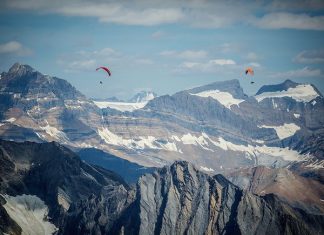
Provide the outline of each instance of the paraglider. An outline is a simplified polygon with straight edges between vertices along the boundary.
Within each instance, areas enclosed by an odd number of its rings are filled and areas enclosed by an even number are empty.
[[[248,74],[254,75],[254,71],[251,67],[247,67],[249,68],[246,68],[245,72],[246,76]]]
[[[111,75],[111,73],[110,70],[106,67],[101,66],[103,67],[99,67],[95,70],[98,71],[100,69],[101,69],[107,72],[110,77]],[[103,84],[102,80],[101,82],[100,80],[100,84]]]
[[[253,68],[249,67],[247,69],[246,67],[245,74],[248,75],[249,74],[253,76],[254,75],[254,71]],[[254,81],[249,82],[252,84],[254,84]]]
[[[105,71],[109,74],[107,75],[111,76],[111,74],[110,70],[106,67],[99,67],[95,70],[98,71],[100,69],[106,70]]]

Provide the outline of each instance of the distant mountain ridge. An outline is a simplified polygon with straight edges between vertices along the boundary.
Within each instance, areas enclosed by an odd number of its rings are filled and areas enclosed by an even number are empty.
[[[147,102],[157,97],[157,94],[153,92],[147,91],[142,91],[138,93],[137,93],[131,98],[126,101],[118,98],[114,96],[113,97],[105,98],[93,98],[90,100],[96,101],[100,101],[117,102],[140,103]]]
[[[289,80],[287,80],[280,84],[272,85],[266,85],[261,87],[256,94],[257,95],[258,95],[265,92],[271,92],[287,90],[290,88],[294,88],[299,84],[297,83],[292,81],[288,79]]]
[[[245,95],[242,88],[239,82],[236,78],[232,80],[217,82],[215,82],[210,84],[186,90],[189,93],[194,94],[199,93],[205,91],[215,90],[219,90],[225,92],[227,92],[234,96],[234,98],[241,99],[243,99],[247,97],[246,93]]]
[[[147,102],[155,98],[156,96],[157,98],[157,94],[153,92],[147,91],[142,91],[136,94],[130,99],[129,98],[128,102],[138,103]]]
[[[1,113],[0,134],[2,138],[20,141],[28,140],[35,141],[57,141],[73,149],[88,148],[97,148],[117,156],[144,166],[161,166],[177,160],[187,160],[210,173],[231,171],[238,167],[248,167],[258,165],[281,167],[291,167],[300,174],[311,175],[315,172],[321,179],[324,166],[324,119],[324,98],[310,84],[297,84],[287,80],[284,86],[294,88],[286,92],[263,89],[264,93],[254,96],[245,95],[237,80],[213,83],[208,85],[154,98],[145,105],[118,110],[110,108],[100,108],[75,89],[72,85],[61,79],[42,74],[26,65],[15,64],[7,73],[2,73],[0,93],[0,109]],[[305,97],[302,91],[309,92]]]

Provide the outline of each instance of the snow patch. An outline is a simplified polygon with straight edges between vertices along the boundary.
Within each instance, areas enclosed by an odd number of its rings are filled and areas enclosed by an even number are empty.
[[[65,133],[57,129],[56,127],[50,126],[47,120],[45,120],[46,124],[46,126],[40,126],[41,130],[45,131],[47,134],[56,139],[62,142],[68,142],[69,140]],[[37,133],[39,134],[35,133],[40,137],[44,137],[44,135]]]
[[[275,130],[277,134],[280,139],[284,139],[294,135],[297,131],[301,129],[300,127],[293,123],[289,123],[291,124],[285,124],[281,126],[266,126],[268,125],[257,126],[260,128],[270,128],[275,129]]]
[[[212,152],[214,151],[209,148],[208,147],[208,142],[206,140],[206,134],[204,133],[200,136],[197,137],[189,133],[184,135],[180,138],[183,144],[186,145],[198,145],[204,149]]]
[[[324,167],[324,160],[322,160],[316,159],[316,160],[306,165],[307,168],[318,169],[323,169]]]
[[[194,94],[189,94],[192,95],[206,98],[209,97],[210,97],[216,100],[224,106],[229,109],[230,109],[232,105],[237,105],[238,107],[240,103],[244,101],[245,100],[234,98],[230,93],[217,90],[207,90],[209,91],[205,91]]]
[[[260,140],[256,139],[258,140],[254,140],[254,142],[261,144],[264,144],[265,141],[264,140]]]
[[[15,99],[17,99],[21,97],[21,94],[19,93],[15,93],[13,97]]]
[[[315,106],[317,102],[316,101],[315,99],[314,102],[313,100],[311,104],[314,106]]]
[[[3,195],[7,203],[3,205],[3,206],[9,215],[22,229],[22,234],[32,234],[37,235],[52,234],[58,230],[55,225],[46,220],[48,212],[48,208],[42,200],[36,196],[32,195],[27,195],[23,194],[15,197],[7,195]]]
[[[273,98],[272,101],[273,110],[274,108],[275,110],[278,106],[275,102]]]
[[[171,138],[186,145],[192,145],[199,146],[206,150],[214,152],[213,146],[217,147],[226,151],[230,151],[239,152],[245,153],[245,158],[252,160],[258,157],[267,157],[265,156],[273,157],[277,157],[282,159],[285,161],[301,161],[305,159],[306,155],[300,155],[297,151],[289,149],[290,148],[270,147],[265,145],[257,146],[249,145],[235,144],[220,137],[215,140],[210,137],[205,133],[203,133],[198,137],[189,133],[179,137],[173,135]],[[263,141],[254,141],[262,144],[263,144]]]
[[[95,105],[102,109],[104,108],[108,108],[115,109],[122,112],[128,111],[131,112],[135,110],[143,108],[148,102],[135,103],[117,102],[98,101],[97,101],[94,101]]]
[[[172,139],[178,142],[180,142],[181,141],[179,137],[175,135],[172,135],[171,138]]]
[[[71,203],[71,199],[69,197],[65,192],[64,190],[59,187],[58,190],[57,200],[59,205],[61,205],[65,211],[68,211],[69,208]]]
[[[140,136],[135,139],[124,139],[124,138],[113,133],[106,128],[99,128],[98,131],[99,136],[108,144],[125,147],[125,148],[137,150],[137,149],[141,149],[141,150],[146,148],[151,149],[155,149],[171,151],[182,153],[182,151],[178,149],[175,143],[174,142],[164,141],[159,140],[152,136],[148,136],[146,137]]]
[[[295,113],[293,114],[295,118],[300,118],[300,114],[297,114]]]
[[[225,140],[221,137],[220,138],[219,136],[218,141],[213,141],[213,145],[214,144],[224,150],[229,150],[236,151],[245,152],[251,156],[255,156],[266,155],[275,157],[279,157],[286,161],[302,161],[304,156],[302,157],[297,151],[287,148],[271,147],[264,145],[263,146],[241,145],[235,144]]]
[[[307,84],[301,84],[303,85],[299,85],[294,88],[289,88],[288,90],[272,92],[265,92],[255,96],[255,99],[259,102],[260,102],[264,99],[269,98],[273,98],[290,97],[298,102],[309,102],[319,96],[319,95],[311,85]]]
[[[214,172],[214,169],[202,166],[200,166],[200,170],[201,169],[207,172]]]
[[[16,118],[12,117],[13,118],[10,118],[6,120],[5,121],[5,122],[12,123],[16,121]]]

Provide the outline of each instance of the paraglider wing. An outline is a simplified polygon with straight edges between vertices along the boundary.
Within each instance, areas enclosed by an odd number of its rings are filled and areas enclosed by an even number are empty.
[[[246,76],[248,74],[254,75],[254,70],[250,67],[248,67],[245,71]]]
[[[105,71],[109,74],[107,75],[111,76],[111,74],[110,70],[106,67],[99,67],[95,70],[98,71],[100,69],[106,70]]]

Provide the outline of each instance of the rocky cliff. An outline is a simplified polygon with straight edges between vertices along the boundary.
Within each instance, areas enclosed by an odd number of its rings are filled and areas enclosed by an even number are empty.
[[[286,204],[280,202],[276,196],[272,195],[260,197],[240,189],[228,181],[221,175],[211,177],[199,171],[192,165],[186,162],[177,162],[172,165],[163,168],[154,173],[142,176],[138,182],[136,190],[132,190],[131,197],[123,197],[119,202],[127,207],[114,223],[102,223],[101,221],[107,221],[122,209],[118,209],[110,217],[109,210],[104,210],[111,200],[111,196],[104,194],[95,198],[91,198],[82,204],[76,205],[70,212],[67,224],[67,229],[63,231],[66,235],[71,231],[71,227],[80,228],[90,234],[320,234],[324,231],[322,215],[314,215],[292,208]],[[85,216],[89,212],[90,218]]]

